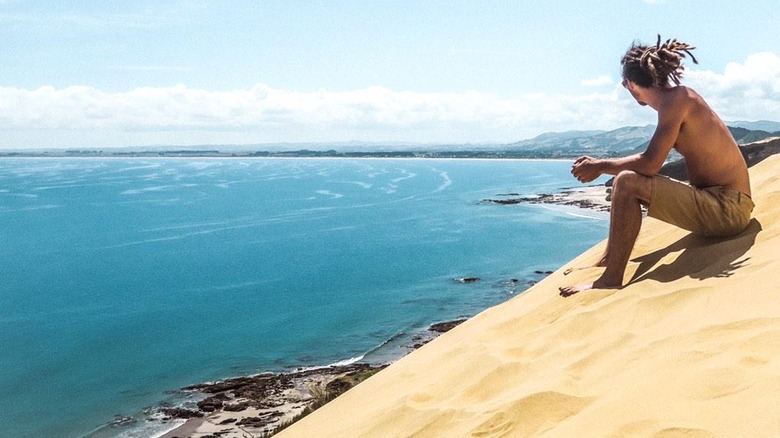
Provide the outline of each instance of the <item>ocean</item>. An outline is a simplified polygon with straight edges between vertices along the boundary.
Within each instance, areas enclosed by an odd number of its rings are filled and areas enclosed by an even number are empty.
[[[485,198],[555,192],[579,184],[569,175],[570,161],[531,160],[148,158],[8,158],[0,160],[0,258],[0,391],[3,437],[137,437],[159,435],[162,425],[144,420],[144,409],[170,400],[179,387],[227,377],[361,360],[378,364],[402,356],[414,335],[425,331],[430,324],[472,315],[520,294],[527,286],[607,236],[608,214],[572,207],[538,204],[499,205],[481,202]],[[106,426],[117,417],[133,417],[139,421],[128,427]],[[480,282],[460,283],[462,277],[479,277]]]

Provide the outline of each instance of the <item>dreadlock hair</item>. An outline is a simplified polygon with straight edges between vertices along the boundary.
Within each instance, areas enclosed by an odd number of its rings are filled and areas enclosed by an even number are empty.
[[[670,85],[670,79],[675,85],[679,85],[682,77],[684,68],[682,61],[687,54],[695,64],[699,63],[691,53],[696,48],[675,39],[667,40],[661,45],[661,36],[658,35],[657,45],[653,46],[638,45],[635,41],[620,61],[623,66],[623,78],[627,79],[644,88],[649,88],[654,86],[665,87]]]

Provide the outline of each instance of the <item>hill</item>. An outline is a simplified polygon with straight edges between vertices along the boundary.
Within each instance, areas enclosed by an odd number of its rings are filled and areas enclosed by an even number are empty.
[[[546,133],[530,139],[506,145],[505,150],[510,151],[518,151],[533,152],[541,156],[548,156],[569,157],[583,155],[589,155],[601,157],[608,157],[623,156],[644,151],[647,147],[655,129],[654,124],[641,127],[625,127],[610,131],[571,131],[559,133]],[[738,144],[746,144],[774,137],[780,137],[780,130],[774,132],[729,126],[730,131]],[[764,122],[763,126],[772,126],[772,122]]]
[[[609,156],[615,156],[634,149],[650,140],[654,130],[653,124],[641,127],[625,127],[610,131],[571,131],[559,133],[546,133],[533,138],[506,145],[505,149],[509,151],[533,151],[540,154],[559,156],[590,155]]]
[[[735,121],[727,122],[728,126],[744,128],[750,130],[760,130],[768,132],[780,132],[780,122],[772,121],[762,120],[760,121]]]

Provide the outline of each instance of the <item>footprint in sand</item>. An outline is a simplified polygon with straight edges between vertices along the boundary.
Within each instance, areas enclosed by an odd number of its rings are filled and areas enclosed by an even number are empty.
[[[505,409],[496,413],[471,432],[471,436],[482,437],[523,436],[532,436],[550,427],[551,424],[557,424],[568,418],[578,414],[589,404],[589,399],[552,391],[546,391],[531,394],[507,405]]]

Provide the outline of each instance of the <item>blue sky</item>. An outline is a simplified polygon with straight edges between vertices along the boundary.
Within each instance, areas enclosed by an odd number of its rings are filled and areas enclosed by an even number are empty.
[[[171,144],[178,145],[241,143],[363,141],[373,142],[454,143],[512,142],[545,132],[578,129],[607,129],[655,122],[655,112],[637,106],[619,85],[620,58],[633,39],[653,43],[658,33],[694,44],[700,65],[690,63],[686,83],[700,91],[725,120],[780,120],[780,9],[771,1],[626,0],[622,1],[532,0],[438,1],[340,0],[320,1],[286,0],[70,1],[0,0],[0,148],[47,147],[100,147]]]

